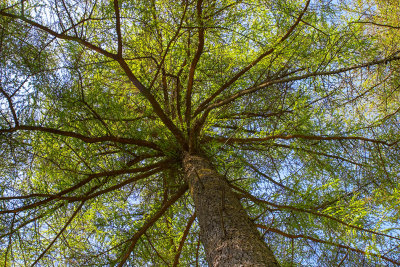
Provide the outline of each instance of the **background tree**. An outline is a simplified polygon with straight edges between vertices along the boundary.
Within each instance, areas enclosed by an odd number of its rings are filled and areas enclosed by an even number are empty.
[[[371,4],[340,1],[201,1],[87,1],[3,1],[0,10],[1,81],[0,85],[1,195],[0,254],[5,266],[43,265],[92,266],[122,265],[135,266],[152,265],[181,266],[218,265],[281,266],[392,265],[399,265],[399,125],[397,73],[398,47],[383,37],[370,26],[391,25],[394,33],[397,26],[379,13],[387,7],[386,3]]]

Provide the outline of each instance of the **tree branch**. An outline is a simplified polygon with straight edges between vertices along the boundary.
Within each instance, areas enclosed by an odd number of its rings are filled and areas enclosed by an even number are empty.
[[[292,82],[309,78],[313,77],[333,75],[334,74],[338,74],[349,71],[363,68],[370,67],[376,65],[385,64],[394,61],[399,60],[400,56],[393,56],[387,58],[353,66],[329,71],[315,72],[288,78],[278,79],[267,81],[256,86],[248,88],[244,90],[238,92],[230,96],[224,98],[204,108],[204,112],[202,116],[201,122],[205,121],[205,119],[210,111],[216,108],[230,103],[238,98],[249,94],[265,88],[272,85],[285,83]]]
[[[183,246],[188,235],[191,227],[196,217],[196,213],[193,213],[193,214],[189,219],[185,229],[182,237],[180,241],[178,249],[176,254],[175,254],[173,266],[178,266],[179,260],[182,250]]]
[[[156,73],[154,76],[154,77],[150,84],[149,88],[150,90],[152,89],[155,82],[160,71],[161,69],[164,73],[165,71],[163,64],[164,66],[165,59],[173,42],[175,42],[179,35],[182,28],[182,25],[184,21],[184,19],[186,15],[188,4],[187,0],[186,2],[182,17],[181,18],[177,29],[175,32],[175,33],[168,43],[164,52],[161,60],[159,64],[157,64],[158,66]]]
[[[187,128],[189,135],[189,150],[192,143],[192,135],[190,130],[191,112],[192,103],[191,102],[193,85],[194,83],[194,78],[196,67],[203,52],[205,34],[205,30],[203,26],[202,15],[202,0],[197,0],[197,18],[200,25],[198,29],[198,37],[199,39],[197,49],[189,70],[188,83],[186,91],[185,104],[186,108],[185,113],[185,119]]]
[[[299,147],[294,147],[282,144],[273,144],[273,146],[278,147],[280,147],[295,150],[299,150],[312,154],[314,154],[336,159],[350,163],[361,167],[365,167],[365,165],[343,157],[329,154],[317,151],[314,151]]]
[[[136,245],[137,242],[144,233],[165,213],[169,207],[175,203],[187,190],[188,189],[188,185],[186,184],[182,186],[181,186],[179,190],[166,202],[164,204],[153,216],[149,218],[139,230],[134,234],[130,240],[131,244],[124,255],[121,258],[121,260],[117,267],[122,267],[129,257],[131,253],[134,249]]]
[[[11,231],[7,233],[0,235],[0,240],[6,236],[9,235],[11,235],[21,229],[25,226],[42,218],[49,214],[51,212],[53,212],[58,209],[65,205],[66,204],[65,202],[59,204],[55,207],[50,210],[51,211],[47,210],[41,214],[26,221],[20,224]]]
[[[71,36],[61,33],[56,32],[49,28],[45,26],[31,20],[23,16],[13,14],[4,12],[5,11],[0,10],[0,15],[7,17],[8,17],[21,20],[30,25],[34,27],[44,31],[51,35],[60,39],[74,41],[79,43],[90,49],[99,53],[107,57],[115,59],[117,58],[117,55],[116,55],[105,50],[89,42],[75,36]]]
[[[120,65],[130,80],[133,84],[147,99],[150,103],[155,112],[167,127],[174,135],[177,139],[179,143],[186,147],[188,147],[182,133],[173,123],[166,115],[154,97],[146,87],[138,80],[129,67],[121,55],[111,53],[80,38],[67,35],[56,32],[47,27],[37,23],[23,16],[7,13],[0,10],[0,15],[16,19],[19,19],[31,25],[48,33],[53,36],[61,39],[75,41],[94,51],[95,51],[105,56],[116,60]]]
[[[119,6],[118,0],[114,0],[114,7],[116,18],[116,29],[118,41],[118,50],[117,54],[121,57],[122,57],[122,44],[121,27],[121,20]]]
[[[116,170],[105,172],[101,172],[89,175],[87,178],[81,181],[73,186],[58,193],[53,195],[43,194],[33,194],[25,196],[7,197],[2,197],[0,200],[15,199],[26,199],[34,197],[48,197],[45,199],[37,202],[18,208],[10,210],[1,210],[0,214],[15,213],[34,208],[56,199],[70,199],[67,197],[62,197],[66,194],[72,192],[85,185],[92,181],[93,179],[103,177],[111,177],[119,175],[140,172],[149,171],[156,171],[152,169],[164,166],[171,162],[171,160],[165,160],[160,162],[143,167],[141,167],[130,169],[124,169]],[[136,179],[136,177],[128,180],[120,184],[113,186],[112,189],[105,189],[110,191],[130,183],[132,179]],[[82,200],[82,198],[77,199],[72,197],[71,201],[72,200]],[[93,197],[97,196],[95,192]],[[146,173],[141,176],[146,176]]]
[[[356,21],[351,23],[369,24],[377,26],[390,28],[393,29],[400,29],[400,26],[396,26],[392,25],[384,24],[379,23],[370,21]]]
[[[149,236],[146,233],[144,234],[151,247],[157,255],[165,264],[165,266],[170,266],[170,263],[167,262],[157,250],[153,244],[152,243]]]
[[[266,136],[268,137],[241,138],[211,137],[207,136],[206,139],[210,139],[215,140],[219,142],[227,144],[231,144],[235,143],[240,144],[256,143],[263,142],[271,140],[279,139],[288,140],[293,139],[316,140],[355,140],[380,144],[391,147],[399,141],[389,143],[385,141],[368,138],[363,137],[351,136],[321,136],[309,135],[297,134],[289,135],[277,134],[279,135]]]
[[[126,180],[120,183],[105,189],[92,194],[84,197],[74,197],[76,198],[70,197],[66,197],[66,199],[73,201],[91,199],[109,192],[113,191],[131,183],[148,177],[154,174],[162,171],[165,170],[165,167],[160,167],[155,169],[136,176]]]
[[[4,129],[0,129],[0,133],[11,133],[22,130],[25,131],[36,131],[49,133],[61,136],[70,137],[74,138],[79,139],[86,143],[96,143],[109,141],[124,144],[129,144],[146,147],[151,148],[158,151],[162,151],[157,145],[152,142],[140,139],[128,138],[112,136],[90,137],[77,133],[69,131],[60,130],[52,128],[39,126],[21,125],[12,128]]]
[[[252,62],[240,71],[237,74],[224,84],[213,94],[199,105],[194,114],[193,117],[195,117],[204,110],[204,108],[227,88],[232,85],[241,77],[248,71],[260,62],[264,58],[274,52],[277,46],[286,40],[291,34],[300,22],[303,16],[307,10],[310,2],[310,0],[308,0],[304,8],[297,18],[295,22],[289,29],[284,36],[282,36],[279,40],[273,47],[262,54],[258,57]]]
[[[270,227],[265,226],[260,224],[256,224],[257,227],[264,229],[270,232],[273,232],[286,237],[288,238],[295,239],[301,238],[309,240],[314,242],[326,244],[334,246],[348,250],[366,255],[369,254],[378,257],[395,264],[400,266],[400,261],[396,261],[387,257],[379,255],[374,253],[368,252],[368,253],[362,250],[354,248],[344,245],[332,242],[319,239],[301,234],[295,235],[286,233],[280,230]]]
[[[230,186],[234,189],[240,192],[247,198],[256,203],[262,203],[279,209],[282,210],[286,209],[287,210],[292,210],[298,212],[306,213],[314,215],[319,217],[323,217],[337,222],[348,227],[355,229],[373,234],[382,236],[397,240],[400,240],[400,238],[382,233],[381,233],[367,229],[354,225],[349,224],[343,221],[332,216],[317,212],[310,210],[295,207],[286,205],[281,205],[259,199],[246,191],[242,189],[231,184]]]
[[[79,212],[83,206],[85,202],[86,201],[82,201],[81,203],[71,216],[64,226],[54,238],[52,241],[46,248],[39,256],[31,266],[35,266],[39,261],[45,254],[53,245],[59,237],[66,229],[70,224]]]
[[[1,86],[0,87],[0,91],[4,96],[7,100],[9,107],[13,117],[15,126],[18,127],[19,125],[19,121],[15,110],[13,105],[11,97],[5,92]]]
[[[182,133],[165,113],[158,102],[155,98],[150,92],[149,89],[144,86],[137,78],[132,72],[130,68],[127,64],[124,59],[120,58],[119,57],[118,61],[120,65],[132,83],[147,99],[150,103],[153,109],[158,116],[164,124],[171,132],[175,137],[180,144],[185,148],[187,148],[187,143]]]
[[[241,159],[241,161],[250,167],[253,171],[267,179],[267,180],[280,187],[289,191],[294,192],[295,192],[294,190],[276,181],[259,170],[252,164],[243,159]]]

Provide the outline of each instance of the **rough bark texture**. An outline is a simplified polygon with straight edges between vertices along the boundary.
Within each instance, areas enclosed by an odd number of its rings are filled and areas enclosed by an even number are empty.
[[[196,155],[191,155],[185,152],[183,163],[190,192],[195,204],[196,212],[200,227],[200,237],[205,249],[207,260],[210,266],[225,266],[229,267],[238,266],[279,266],[272,252],[261,238],[260,234],[254,224],[250,219],[238,199],[229,186],[227,180],[221,175],[217,173],[209,161],[203,157]]]

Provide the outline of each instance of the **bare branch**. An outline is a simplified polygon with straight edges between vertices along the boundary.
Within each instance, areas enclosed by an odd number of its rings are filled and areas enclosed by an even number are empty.
[[[61,1],[63,5],[69,19],[71,24],[71,26],[73,29],[76,37],[78,37],[78,33],[76,29],[76,25],[73,21],[72,17],[66,4],[64,0]]]
[[[145,154],[136,156],[136,157],[125,164],[127,165],[125,166],[130,167],[143,160],[150,158],[155,158],[163,156],[163,154],[162,153],[159,153],[155,154]]]
[[[150,89],[151,90],[155,82],[160,71],[161,70],[165,72],[165,69],[163,65],[164,65],[165,59],[170,49],[171,45],[175,42],[179,35],[182,28],[182,25],[184,21],[186,15],[188,4],[187,0],[185,6],[183,13],[176,31],[175,32],[174,36],[171,38],[166,47],[161,60],[159,64],[157,64],[158,66],[156,73],[154,76],[153,80],[151,82],[149,87]]]
[[[82,198],[83,197],[73,199],[72,196],[70,199],[74,201],[82,199],[90,199],[104,194],[115,190],[125,186],[129,184],[148,177],[156,173],[158,173],[166,169],[164,168],[166,167],[160,167],[142,174],[136,176],[126,180],[120,183],[105,189],[92,194]]]
[[[5,267],[7,264],[7,257],[11,249],[12,245],[12,235],[9,235],[7,248],[5,254],[4,259]],[[10,227],[12,232],[16,231],[14,229],[13,231],[15,220],[15,218],[16,214],[14,214],[12,220],[11,225]]]

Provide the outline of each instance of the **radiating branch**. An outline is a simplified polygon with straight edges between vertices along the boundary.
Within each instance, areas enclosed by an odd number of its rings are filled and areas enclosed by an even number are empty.
[[[203,111],[205,107],[226,89],[232,85],[241,77],[262,60],[262,59],[271,54],[275,51],[276,47],[286,40],[291,34],[295,29],[300,22],[302,18],[307,10],[310,2],[310,0],[308,0],[302,12],[300,13],[295,22],[288,30],[285,35],[281,37],[277,43],[270,49],[265,52],[259,56],[253,61],[248,65],[240,71],[237,74],[224,84],[214,93],[208,98],[200,104],[194,113],[194,117]]]
[[[156,221],[166,212],[168,208],[176,202],[180,197],[184,195],[188,188],[188,184],[184,184],[186,185],[181,186],[179,190],[166,202],[164,204],[153,216],[149,218],[139,230],[134,234],[130,240],[131,244],[125,253],[121,258],[120,262],[117,267],[122,267],[127,260],[134,249],[137,243],[137,242]]]
[[[144,173],[123,181],[122,182],[115,185],[102,190],[82,198],[78,198],[72,199],[71,197],[71,200],[75,201],[81,199],[90,199],[118,189],[137,181],[148,177],[152,175],[160,172],[166,169],[164,168],[166,167],[160,167],[153,170]]]
[[[116,19],[116,29],[118,42],[117,46],[118,46],[117,52],[118,50],[117,54],[122,57],[122,47],[123,49],[121,30],[121,19],[119,5],[118,0],[114,0],[114,7]]]
[[[196,217],[196,213],[194,213],[189,219],[184,231],[183,235],[180,241],[178,249],[175,255],[174,260],[173,267],[178,266],[179,260],[184,244],[189,233],[191,227]]]
[[[65,40],[69,40],[77,42],[92,50],[117,61],[134,86],[143,94],[150,103],[153,109],[166,126],[174,135],[177,139],[179,143],[185,147],[187,147],[186,141],[182,133],[174,124],[169,117],[165,114],[160,105],[152,94],[151,94],[149,89],[147,88],[139,81],[121,55],[111,53],[87,41],[77,37],[68,35],[54,31],[47,27],[29,19],[23,16],[13,14],[4,12],[0,10],[0,15],[12,18],[21,20],[36,28],[40,29],[57,38]]]
[[[353,70],[370,67],[375,65],[386,64],[390,62],[400,60],[400,56],[393,56],[386,58],[382,59],[348,67],[340,68],[335,70],[318,72],[318,71],[314,72],[287,78],[269,80],[256,86],[245,89],[238,92],[229,96],[222,98],[218,101],[213,104],[207,106],[204,110],[201,121],[202,122],[204,121],[203,117],[207,115],[210,111],[214,109],[228,104],[241,97],[258,91],[273,85],[286,83],[293,82],[310,78],[315,77],[332,75],[347,72]]]
[[[294,190],[276,181],[267,175],[262,172],[256,167],[252,164],[243,159],[241,159],[241,161],[251,168],[254,172],[260,175],[265,178],[269,181],[278,186],[284,189],[289,191],[294,192]]]
[[[87,41],[76,36],[70,36],[63,33],[59,33],[47,27],[29,19],[24,16],[7,13],[1,10],[0,11],[0,15],[7,17],[8,17],[21,20],[28,24],[45,32],[57,38],[65,40],[69,40],[77,42],[90,49],[110,58],[116,59],[117,55],[116,55],[105,50]]]
[[[382,233],[381,233],[367,229],[354,225],[345,222],[332,216],[328,215],[318,212],[301,208],[298,208],[293,206],[276,204],[271,202],[259,199],[246,191],[240,188],[233,185],[230,185],[232,188],[238,191],[244,195],[247,198],[256,203],[260,203],[268,205],[281,210],[292,210],[297,212],[306,213],[314,215],[318,217],[323,217],[337,222],[345,226],[365,232],[372,233],[370,234],[378,235],[393,239],[398,240],[400,241],[400,238]]]
[[[207,136],[206,139],[216,140],[216,141],[227,144],[247,144],[264,142],[272,140],[280,139],[285,140],[298,139],[318,141],[325,141],[336,140],[340,141],[347,140],[354,140],[368,142],[385,145],[390,147],[394,145],[399,142],[397,141],[390,143],[386,141],[357,136],[323,136],[309,135],[297,134],[287,135],[279,134],[277,135],[273,135],[265,137],[260,137],[238,138],[214,137]]]
[[[66,222],[64,226],[54,238],[51,242],[46,248],[39,256],[34,262],[31,266],[35,266],[40,260],[47,252],[53,245],[57,240],[62,233],[63,233],[73,220],[79,212],[83,206],[85,202],[86,201],[82,201],[81,203],[70,217],[68,221]]]
[[[139,81],[123,58],[119,58],[118,61],[121,67],[132,83],[147,99],[150,103],[154,111],[158,116],[164,124],[171,132],[175,137],[180,144],[185,148],[187,148],[187,143],[183,134],[172,121],[165,113],[156,99],[151,93],[149,89],[146,87]]]
[[[386,27],[391,29],[395,29],[399,30],[400,28],[400,26],[396,26],[388,24],[384,24],[371,21],[356,21],[352,23],[368,24],[369,24],[381,27]]]
[[[153,250],[157,255],[165,264],[166,266],[170,266],[170,263],[167,262],[158,251],[152,243],[150,238],[146,233],[144,234],[148,242]]]
[[[280,147],[294,150],[298,150],[303,151],[308,153],[313,154],[324,156],[329,158],[333,158],[338,160],[350,163],[361,167],[365,167],[367,165],[359,163],[353,160],[342,157],[341,156],[333,155],[326,153],[318,151],[315,151],[299,147],[295,147],[287,145],[281,144],[273,144],[274,147]]]
[[[141,172],[152,170],[158,167],[161,167],[171,162],[171,160],[165,160],[160,162],[143,167],[141,167],[130,169],[122,169],[110,171],[95,173],[90,175],[85,179],[76,184],[75,185],[56,194],[51,195],[39,194],[34,194],[25,196],[7,197],[2,197],[0,200],[15,199],[25,199],[35,197],[46,197],[46,199],[27,205],[15,209],[9,210],[1,210],[0,214],[15,213],[34,208],[45,204],[53,200],[61,199],[63,198],[68,199],[63,196],[76,190],[87,184],[96,178],[105,177],[111,177],[119,175],[126,174]],[[123,186],[131,182],[129,179],[121,184],[116,185],[111,188],[113,189],[104,189],[108,191],[107,192]],[[75,200],[82,200],[80,198]],[[94,195],[93,197],[98,196]]]
[[[397,265],[400,265],[400,261],[396,261],[390,258],[375,253],[369,252],[364,251],[359,249],[353,248],[349,246],[320,239],[305,235],[301,234],[291,234],[287,233],[275,228],[265,226],[261,224],[256,224],[257,227],[264,229],[270,232],[273,232],[291,239],[298,239],[300,238],[312,241],[317,243],[321,243],[326,244],[340,248],[363,254],[363,255],[367,255],[367,254],[375,256]]]
[[[70,137],[78,139],[86,143],[94,143],[105,142],[109,141],[110,142],[114,142],[124,144],[129,144],[151,148],[160,151],[160,149],[157,145],[152,142],[140,139],[129,138],[123,137],[111,136],[91,137],[83,135],[79,133],[52,128],[40,126],[20,125],[14,127],[6,129],[0,129],[0,133],[11,133],[19,131],[33,131],[44,132],[53,134],[61,136]]]
[[[30,219],[26,221],[21,223],[16,227],[7,233],[0,235],[0,240],[6,236],[11,235],[18,231],[27,225],[31,223],[35,222],[40,219],[44,217],[50,213],[55,211],[65,205],[67,204],[65,202],[59,204],[53,208],[49,210],[47,210],[41,214]]]
[[[155,75],[149,86],[150,91],[151,90],[157,78],[160,71],[160,70],[164,69],[165,72],[164,65],[165,59],[168,54],[168,53],[170,50],[171,45],[175,42],[179,35],[182,28],[182,25],[184,21],[184,17],[185,18],[188,6],[188,2],[186,0],[185,7],[181,18],[178,26],[175,32],[175,33],[168,43],[166,47],[161,60],[160,63],[157,63],[158,67]]]
[[[15,126],[16,127],[20,126],[19,125],[19,121],[14,107],[11,97],[5,92],[1,86],[0,87],[0,91],[7,100],[10,110],[12,114]]]
[[[190,66],[187,87],[186,91],[185,104],[186,109],[185,114],[185,119],[187,128],[189,135],[189,150],[193,142],[192,138],[194,138],[190,128],[191,117],[192,99],[192,91],[194,82],[194,78],[197,65],[203,52],[204,46],[205,30],[203,26],[202,9],[203,0],[197,0],[197,19],[201,26],[198,29],[198,43],[196,52]]]

